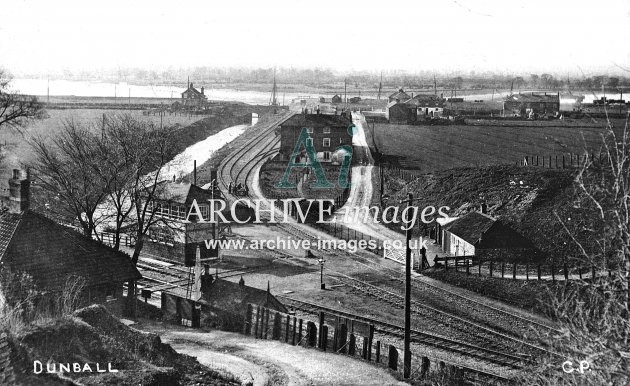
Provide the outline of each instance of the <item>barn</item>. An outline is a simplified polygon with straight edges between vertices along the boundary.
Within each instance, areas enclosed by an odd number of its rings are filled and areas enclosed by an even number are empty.
[[[442,250],[452,256],[474,256],[486,259],[509,260],[516,260],[531,259],[535,256],[539,256],[540,252],[529,240],[499,220],[479,211],[473,211],[441,227],[442,231],[440,239]]]
[[[388,101],[389,103],[394,102],[404,102],[410,99],[412,97],[405,92],[404,92],[403,88],[399,88],[399,90],[388,97]]]
[[[412,124],[417,121],[417,114],[415,105],[401,102],[393,101],[387,104],[385,116],[389,123],[398,124]]]

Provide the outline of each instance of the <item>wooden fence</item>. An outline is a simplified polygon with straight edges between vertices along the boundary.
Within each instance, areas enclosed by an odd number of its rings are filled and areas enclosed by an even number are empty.
[[[107,232],[95,232],[97,233],[92,235],[92,239],[99,240],[103,243],[112,246],[115,244],[115,233]],[[131,235],[125,234],[120,234],[120,246],[133,247],[135,246],[135,239],[130,236]]]
[[[403,373],[403,351],[392,345],[374,339],[375,326],[362,321],[341,317],[331,314],[320,312],[317,322],[303,319],[267,308],[249,304],[244,327],[244,334],[253,336],[258,339],[266,339],[277,340],[288,344],[310,348],[317,348],[323,351],[345,355],[377,364],[398,372]],[[416,356],[412,354],[411,371],[411,378],[424,378],[430,369],[431,360],[424,356]],[[461,382],[456,384],[463,384],[465,368],[446,364],[442,361],[435,361],[434,368],[437,364],[437,370],[444,371],[448,369]]]
[[[575,264],[571,264],[567,261],[549,264],[531,263],[521,263],[489,260],[485,261],[475,256],[457,256],[455,257],[440,257],[435,259],[435,262],[440,264],[443,270],[453,270],[457,272],[464,272],[468,275],[472,275],[494,277],[506,279],[521,280],[550,280],[554,282],[557,280],[578,280],[591,279],[599,277],[612,276],[613,267],[598,267],[594,265]]]
[[[540,167],[552,169],[561,169],[581,167],[590,162],[591,164],[602,165],[607,164],[608,160],[606,155],[602,153],[579,154],[575,153],[547,155],[539,155],[525,156],[520,160],[516,162],[516,166],[527,167]]]

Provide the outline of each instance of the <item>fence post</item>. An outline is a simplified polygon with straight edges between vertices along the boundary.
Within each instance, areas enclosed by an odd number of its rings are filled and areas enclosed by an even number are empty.
[[[281,338],[281,334],[282,318],[280,313],[276,312],[274,316],[272,334],[272,339],[275,340],[280,340]]]
[[[286,322],[285,327],[286,331],[285,332],[285,343],[288,343],[289,341],[290,323],[290,315],[287,315],[286,318]]]
[[[563,264],[564,266],[564,276],[566,281],[570,280],[569,279],[568,274],[568,270],[567,261],[565,257]]]
[[[354,334],[352,332],[350,335],[348,351],[348,355],[353,356],[355,355],[356,343],[356,338]]]
[[[491,260],[490,263],[489,272],[490,270],[490,277],[494,276],[493,275],[493,260]]]
[[[303,320],[300,318],[298,321],[298,338],[299,338],[296,343],[300,343],[302,340],[303,324]]]
[[[594,281],[596,277],[596,272],[595,265],[592,265],[591,269],[592,271],[592,281]]]
[[[530,280],[529,279],[529,265],[527,261],[526,266],[526,281]]]
[[[424,378],[429,371],[430,367],[430,361],[428,357],[423,356],[421,360],[421,366],[420,377],[423,378]]]
[[[347,343],[347,332],[348,334],[347,327],[347,323],[346,325],[345,323],[340,325],[338,339],[339,341],[337,345],[340,352],[345,353],[346,353],[347,349],[346,347]]]
[[[582,280],[582,272],[581,267],[578,267],[578,269],[579,279]]]
[[[254,337],[257,338],[258,338],[258,330],[260,314],[260,306],[257,306],[256,317],[256,319],[254,327]]]
[[[380,363],[380,359],[381,343],[382,342],[378,341],[376,343],[376,348],[375,361],[377,364]]]
[[[373,343],[374,333],[375,328],[373,324],[370,324],[369,327],[368,343],[367,360],[370,361],[372,356],[372,347]]]
[[[292,343],[290,344],[295,345],[296,341],[296,323],[297,319],[294,315],[293,320]]]
[[[369,359],[368,358],[368,337],[363,336],[362,353],[362,358],[365,360]]]
[[[553,263],[553,261],[551,265],[552,282],[555,283],[555,267]]]
[[[482,261],[483,260],[479,259],[478,266],[478,276],[481,276]]]
[[[263,309],[264,319],[264,329],[263,327],[264,335],[264,339],[268,338],[269,323],[270,311],[272,310],[268,309],[267,308],[265,313],[265,309]]]
[[[504,278],[505,264],[505,263],[503,260],[501,263],[501,278]]]
[[[251,333],[251,328],[253,313],[253,306],[250,304],[248,304],[247,307],[246,315],[245,328],[244,334],[246,335],[250,335]]]
[[[393,370],[397,370],[398,368],[398,353],[397,349],[393,346],[389,344],[388,361],[388,368],[392,369]]]
[[[541,279],[541,264],[539,263],[537,267],[537,271],[538,281],[542,280]]]
[[[470,273],[469,260],[467,259],[465,260],[466,266],[466,274],[469,275],[470,275]]]
[[[322,311],[319,312],[318,330],[320,334],[319,333],[318,347],[321,348],[322,348],[323,344],[323,338],[322,340],[323,335],[324,317],[324,312]]]
[[[317,327],[314,322],[308,321],[307,324],[307,332],[306,330],[307,338],[307,346],[310,347],[316,347],[317,341]],[[320,334],[321,336],[321,331]]]
[[[517,268],[517,264],[515,263],[513,263],[513,280],[517,279],[516,278]]]
[[[320,330],[321,347],[320,345],[320,347],[322,351],[326,351],[327,350],[328,338],[328,326],[324,325],[323,325]]]

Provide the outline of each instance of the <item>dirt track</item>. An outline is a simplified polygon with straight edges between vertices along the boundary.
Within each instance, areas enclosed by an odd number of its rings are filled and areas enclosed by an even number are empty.
[[[133,327],[159,334],[163,342],[169,344],[178,352],[196,357],[200,363],[213,369],[230,373],[239,379],[243,384],[264,385],[405,385],[405,383],[397,381],[387,370],[370,365],[362,361],[330,353],[324,353],[318,350],[292,346],[275,341],[260,340],[234,333],[219,331],[204,332],[190,329],[144,322]]]

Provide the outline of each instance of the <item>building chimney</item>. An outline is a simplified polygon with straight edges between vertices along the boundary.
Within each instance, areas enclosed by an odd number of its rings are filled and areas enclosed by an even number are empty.
[[[201,90],[201,95],[204,95],[204,88],[202,85]]]
[[[485,214],[487,214],[487,205],[484,201],[480,206],[480,213]]]
[[[12,213],[21,213],[29,209],[30,187],[29,172],[24,173],[21,169],[13,169],[13,175],[9,182],[10,191],[9,204],[9,211]]]
[[[189,88],[192,89],[194,88],[193,85],[192,81],[189,85]]]

